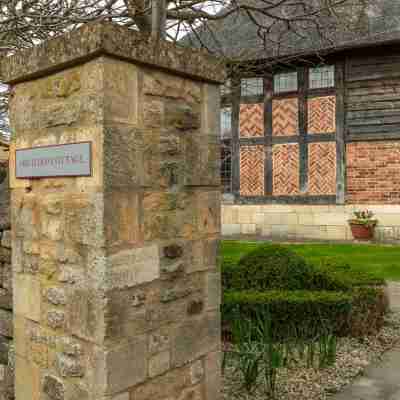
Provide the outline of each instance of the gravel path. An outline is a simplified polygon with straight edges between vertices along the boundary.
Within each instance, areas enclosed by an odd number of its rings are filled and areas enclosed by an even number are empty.
[[[337,360],[335,366],[320,370],[308,369],[300,364],[293,368],[280,370],[278,381],[277,400],[334,400],[332,395],[340,391],[352,382],[359,376],[372,364],[378,363],[387,351],[400,345],[400,284],[391,284],[390,291],[393,312],[388,315],[384,328],[376,336],[359,339],[351,338],[343,338],[338,340],[338,347]],[[267,398],[266,394],[260,389],[248,396],[240,387],[240,382],[232,366],[228,366],[225,371],[223,395],[224,400],[233,399],[263,400]]]

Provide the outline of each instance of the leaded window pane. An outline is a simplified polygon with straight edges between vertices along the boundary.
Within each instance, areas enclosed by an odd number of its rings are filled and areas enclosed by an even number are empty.
[[[244,96],[248,96],[263,95],[264,91],[263,86],[263,78],[243,78],[245,79],[241,79],[241,95]]]
[[[274,92],[276,93],[280,93],[297,91],[298,89],[298,85],[297,72],[290,72],[288,73],[284,73],[278,74],[274,76]]]
[[[225,139],[226,138],[231,138],[232,134],[231,130],[232,126],[231,125],[231,120],[232,110],[230,107],[226,107],[221,109],[221,138]]]
[[[310,89],[314,89],[327,88],[334,87],[335,83],[335,69],[333,65],[331,66],[325,66],[314,68],[310,68],[309,73],[309,85]]]
[[[232,183],[231,179],[232,169],[232,158],[230,141],[226,141],[221,143],[221,182],[222,188],[224,193],[228,193],[232,191]]]

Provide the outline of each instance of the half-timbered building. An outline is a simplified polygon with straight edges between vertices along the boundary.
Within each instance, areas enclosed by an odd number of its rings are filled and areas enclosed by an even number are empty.
[[[379,221],[376,238],[383,241],[400,240],[400,30],[397,16],[383,16],[368,20],[368,31],[309,48],[302,43],[293,46],[282,55],[269,54],[264,49],[258,57],[241,58],[235,65],[235,71],[243,71],[233,76],[222,94],[221,131],[223,145],[221,175],[225,194],[222,209],[223,235],[257,235],[285,239],[352,240],[348,220],[354,210],[372,209]],[[240,50],[255,44],[251,40],[255,33],[244,35],[242,30],[252,30],[243,21],[237,25],[237,41],[233,24],[223,29],[214,47],[224,42],[227,49],[232,44],[231,53],[235,53],[235,45],[241,40]]]

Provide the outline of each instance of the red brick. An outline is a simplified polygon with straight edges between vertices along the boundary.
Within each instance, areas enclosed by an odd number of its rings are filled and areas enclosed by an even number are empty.
[[[347,203],[353,203],[398,204],[400,201],[400,141],[391,141],[389,142],[363,142],[351,143],[347,145]]]

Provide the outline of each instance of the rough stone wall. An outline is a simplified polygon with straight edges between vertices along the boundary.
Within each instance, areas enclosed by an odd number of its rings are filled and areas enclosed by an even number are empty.
[[[347,222],[355,210],[367,208],[374,212],[379,222],[376,231],[375,239],[380,242],[400,242],[400,205],[366,205],[362,204],[341,206],[335,205],[322,205],[316,206],[304,205],[235,205],[223,204],[222,209],[222,234],[226,236],[249,235],[255,235],[278,240],[298,240],[347,241],[354,240]]]
[[[8,165],[7,164],[0,164],[0,400],[9,400],[14,398],[14,367],[13,344],[12,290],[11,248],[11,239],[9,209],[8,170]]]
[[[400,141],[380,141],[378,142],[357,142],[347,144],[347,165],[346,169],[347,177],[347,203],[354,204],[400,204]]]
[[[219,90],[217,85],[198,82],[106,57],[101,57],[85,64],[36,80],[15,85],[11,108],[11,122],[16,135],[14,146],[18,148],[90,140],[93,146],[93,177],[17,180],[11,173],[13,237],[13,263],[15,288],[16,400],[171,400],[213,400],[218,398],[219,385],[220,301],[220,278],[215,261],[220,228],[219,185]]]

